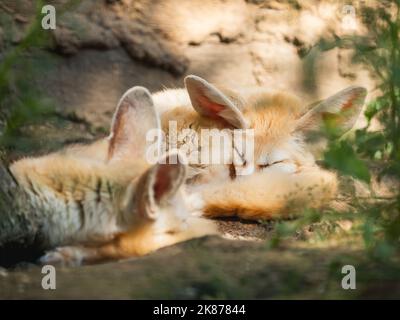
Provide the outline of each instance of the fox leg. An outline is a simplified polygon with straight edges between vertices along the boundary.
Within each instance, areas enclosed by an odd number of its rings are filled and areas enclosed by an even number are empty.
[[[91,247],[78,245],[76,246],[62,246],[48,252],[38,260],[42,264],[56,264],[66,266],[78,266],[84,264],[91,264],[99,262],[122,259],[122,258],[127,257],[119,251],[119,247],[114,242],[110,242],[99,247]]]
[[[48,252],[38,261],[42,264],[59,264],[69,266],[76,266],[84,264],[91,264],[103,262],[144,255],[161,247],[154,240],[154,236],[151,223],[146,223],[140,225],[126,233],[120,234],[112,240],[98,246],[86,246],[82,245],[62,246]],[[163,246],[167,245],[169,241],[164,241]]]
[[[49,251],[43,256],[38,260],[42,264],[55,264],[65,266],[78,266],[92,262],[104,260],[108,260],[111,258],[106,259],[105,255],[100,253],[99,248],[95,248],[82,246],[67,246],[63,247],[59,247],[53,250]]]
[[[336,174],[316,168],[309,168],[296,173],[291,173],[275,170],[268,170],[249,176],[243,176],[233,181],[226,183],[214,184],[205,188],[202,192],[202,198],[204,202],[203,212],[205,217],[216,217],[237,216],[244,219],[266,219],[283,218],[299,211],[299,209],[309,207],[315,208],[320,207],[328,203],[331,199],[335,197],[337,186]]]

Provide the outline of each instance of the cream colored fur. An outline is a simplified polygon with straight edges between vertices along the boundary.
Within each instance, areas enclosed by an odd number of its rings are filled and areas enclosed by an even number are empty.
[[[190,76],[185,79],[186,89],[168,90],[151,95],[143,88],[131,89],[121,99],[112,123],[110,136],[87,146],[77,145],[40,158],[24,159],[12,164],[11,170],[19,184],[28,194],[39,215],[44,216],[43,232],[47,247],[61,246],[42,257],[42,262],[87,263],[146,254],[159,248],[195,237],[216,233],[215,225],[210,221],[188,214],[192,210],[199,210],[208,217],[238,216],[245,219],[269,219],[284,218],[300,212],[305,207],[317,208],[328,205],[337,194],[337,174],[318,167],[305,138],[309,132],[318,131],[325,118],[345,131],[351,128],[362,106],[366,93],[364,88],[351,87],[311,107],[306,106],[298,98],[286,93],[268,91],[262,88],[251,88],[247,90],[233,90],[218,88],[195,76]],[[242,166],[197,164],[189,166],[188,175],[181,162],[175,165],[149,165],[144,159],[146,131],[160,126],[169,138],[169,120],[177,121],[178,134],[189,127],[198,133],[203,129],[254,129],[254,164],[246,161]],[[190,137],[180,137],[177,148],[185,147],[190,141]],[[187,193],[180,187],[186,177]],[[248,175],[236,174],[245,171]]]
[[[245,219],[268,219],[285,217],[289,214],[300,213],[302,208],[327,206],[337,195],[337,179],[335,173],[322,169],[316,164],[314,156],[311,152],[311,146],[306,143],[306,135],[313,130],[322,137],[321,128],[326,117],[334,120],[342,132],[350,129],[359,115],[366,93],[365,89],[357,87],[350,87],[319,103],[308,106],[295,96],[285,92],[272,92],[263,88],[253,88],[234,90],[213,86],[203,79],[195,76],[188,76],[185,80],[187,93],[183,90],[168,90],[154,94],[156,105],[161,115],[161,125],[168,138],[169,120],[177,121],[178,133],[189,127],[199,133],[203,129],[217,128],[242,129],[253,128],[255,145],[254,154],[255,165],[235,166],[235,171],[245,170],[249,175],[236,176],[235,181],[230,179],[230,167],[225,165],[191,165],[188,184],[190,191],[199,193],[201,197],[200,205],[206,216],[212,217],[229,216],[238,216]],[[178,147],[184,147],[188,139],[178,140]]]
[[[110,136],[86,146],[78,145],[38,158],[28,158],[20,160],[11,165],[10,169],[22,190],[28,194],[30,201],[42,223],[40,233],[45,248],[56,248],[41,258],[41,263],[52,263],[75,264],[96,262],[142,255],[172,244],[193,238],[217,233],[213,222],[190,214],[182,184],[186,176],[186,169],[179,154],[177,164],[161,164],[149,165],[144,156],[146,131],[160,125],[150,94],[145,88],[135,87],[127,92],[120,101],[113,122]],[[143,119],[135,124],[137,118]],[[167,159],[174,154],[168,154]]]

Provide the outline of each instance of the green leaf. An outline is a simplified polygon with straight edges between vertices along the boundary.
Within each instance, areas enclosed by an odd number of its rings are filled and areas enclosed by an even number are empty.
[[[364,113],[364,114],[368,120],[369,121],[380,111],[388,107],[389,106],[389,102],[385,99],[381,97],[372,101],[368,104]]]
[[[370,174],[368,169],[365,163],[360,159],[358,157],[348,142],[344,141],[340,141],[338,142],[332,143],[330,147],[324,155],[324,161],[327,166],[335,169],[342,173],[367,182],[370,183]]]

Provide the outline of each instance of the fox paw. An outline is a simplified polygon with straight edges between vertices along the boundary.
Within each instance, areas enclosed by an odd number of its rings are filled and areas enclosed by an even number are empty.
[[[192,215],[197,216],[201,216],[202,214],[203,209],[205,205],[205,203],[201,195],[201,194],[196,192],[189,195],[188,198],[189,208],[192,213]]]
[[[38,260],[42,264],[58,265],[65,266],[77,266],[81,265],[85,257],[85,251],[83,248],[70,246],[63,247],[59,247],[53,250],[48,252]]]

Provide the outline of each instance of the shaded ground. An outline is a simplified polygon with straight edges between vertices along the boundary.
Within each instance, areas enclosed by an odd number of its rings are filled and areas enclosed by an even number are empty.
[[[225,299],[308,298],[319,299],[342,298],[394,298],[400,296],[400,278],[398,266],[367,262],[359,251],[349,251],[344,248],[327,249],[282,249],[268,250],[263,243],[224,240],[214,237],[193,240],[170,248],[163,249],[149,256],[117,263],[83,267],[57,269],[57,290],[43,290],[41,286],[41,269],[37,266],[11,272],[0,271],[0,297],[9,299],[24,298],[35,299],[39,298],[52,299],[89,299],[93,298],[112,299],[163,299],[167,298],[186,299],[207,299],[214,298]],[[341,289],[342,266],[348,264],[357,264],[357,290],[345,290]]]

